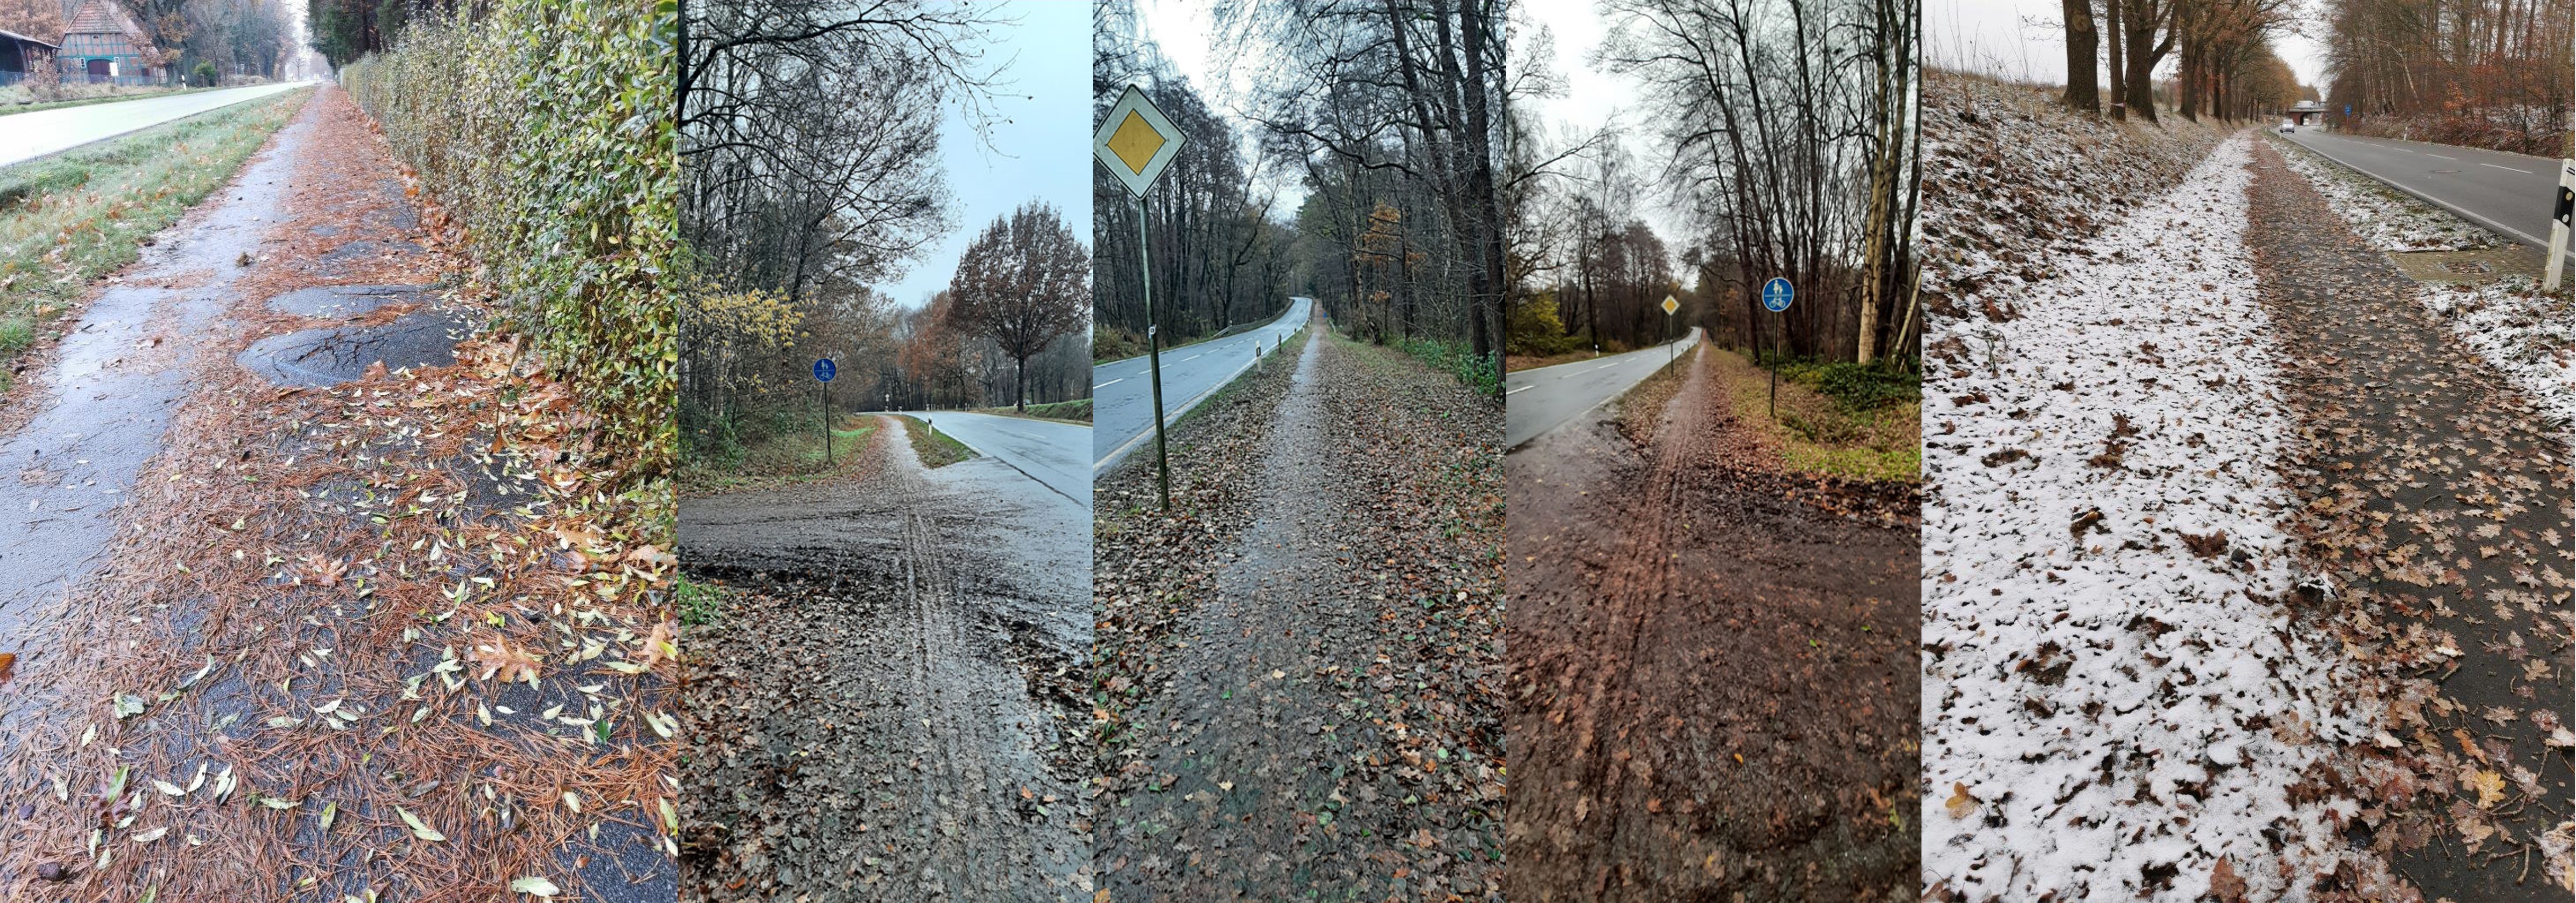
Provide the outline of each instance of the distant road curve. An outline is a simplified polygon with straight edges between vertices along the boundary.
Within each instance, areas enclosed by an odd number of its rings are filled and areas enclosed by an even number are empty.
[[[1166,422],[1177,418],[1251,365],[1256,346],[1264,356],[1306,323],[1312,312],[1312,298],[1292,297],[1289,311],[1265,325],[1239,334],[1164,351],[1161,363]],[[1153,419],[1149,362],[1144,355],[1095,365],[1093,388],[1094,400],[1093,471],[1100,471],[1150,442]]]

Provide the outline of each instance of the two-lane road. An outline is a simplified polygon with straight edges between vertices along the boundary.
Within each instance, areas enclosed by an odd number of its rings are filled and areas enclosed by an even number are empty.
[[[2558,161],[2524,155],[2448,145],[2300,130],[2285,136],[2300,145],[2424,199],[2505,236],[2545,250],[2558,178]]]
[[[1295,296],[1287,313],[1265,325],[1239,334],[1164,351],[1161,362],[1166,421],[1175,420],[1253,364],[1256,345],[1265,357],[1310,319],[1313,299]],[[1103,469],[1150,442],[1153,422],[1149,360],[1142,356],[1095,365],[1094,371],[1093,470]]]
[[[1620,394],[1668,363],[1674,352],[1689,352],[1701,332],[1694,326],[1689,336],[1669,346],[1660,345],[1622,354],[1509,373],[1506,377],[1506,417],[1504,447],[1510,450],[1573,419]]]
[[[238,103],[276,94],[308,84],[300,82],[263,85],[26,112],[0,118],[0,166],[10,165]]]
[[[1091,472],[1082,459],[1092,445],[1091,427],[1016,417],[950,411],[908,412],[986,456],[997,458],[1079,505],[1087,513],[1091,504]]]

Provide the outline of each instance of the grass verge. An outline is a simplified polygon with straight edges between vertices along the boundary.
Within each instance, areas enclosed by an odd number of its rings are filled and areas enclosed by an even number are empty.
[[[1028,405],[1024,413],[1009,406],[979,409],[975,412],[1000,416],[1015,416],[1033,419],[1092,423],[1093,402],[1090,398],[1070,401]]]
[[[728,459],[695,459],[684,461],[679,469],[681,490],[692,494],[731,491],[811,481],[839,475],[864,457],[877,426],[873,421],[845,417],[841,426],[833,429],[828,447],[830,462],[826,463],[827,444],[820,431],[811,429],[785,431],[743,451],[741,455]]]
[[[1790,469],[1872,481],[1920,483],[1921,441],[1919,386],[1906,377],[1891,374],[1850,372],[1855,367],[1792,362],[1781,365],[1776,418],[1772,410],[1770,375],[1740,352],[1708,347],[1719,386],[1742,422],[1762,432],[1781,450],[1784,462]]]
[[[92,282],[136,260],[145,239],[175,222],[190,207],[230,180],[246,159],[300,110],[311,89],[299,89],[149,128],[127,136],[0,169],[0,392],[9,387],[6,365],[34,344],[45,327],[80,303]]]
[[[697,582],[682,574],[676,578],[675,597],[680,623],[684,626],[697,626],[714,622],[721,614],[728,597],[728,591],[716,585]]]
[[[900,416],[916,454],[925,467],[936,468],[976,457],[975,453],[961,442],[937,430],[929,424],[911,416]]]
[[[0,117],[21,113],[86,106],[95,104],[197,93],[222,89],[207,87],[194,88],[180,88],[112,94],[57,101],[10,105],[0,108]]]

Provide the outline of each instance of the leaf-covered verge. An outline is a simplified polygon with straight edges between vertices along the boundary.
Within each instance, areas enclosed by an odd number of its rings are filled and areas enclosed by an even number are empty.
[[[502,297],[513,328],[532,339],[532,349],[638,458],[629,474],[644,481],[666,474],[674,455],[677,271],[677,160],[670,111],[677,8],[672,0],[574,4],[505,0],[479,8],[479,18],[411,23],[392,52],[351,63],[341,75],[353,98],[381,123],[396,156],[415,169],[461,227],[479,264],[475,276]]]
[[[0,393],[13,386],[12,360],[54,337],[49,326],[80,302],[93,281],[134,261],[142,244],[232,177],[246,158],[301,109],[310,92],[301,90],[223,108],[37,160],[0,169]]]

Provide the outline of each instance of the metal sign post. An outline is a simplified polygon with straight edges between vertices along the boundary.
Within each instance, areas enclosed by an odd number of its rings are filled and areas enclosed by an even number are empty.
[[[1147,318],[1159,495],[1162,508],[1169,509],[1169,479],[1166,430],[1159,363],[1158,320],[1152,303],[1150,258],[1147,243],[1147,198],[1153,184],[1179,152],[1187,139],[1136,85],[1129,85],[1096,130],[1093,145],[1095,159],[1129,190],[1137,202],[1140,273]]]
[[[2569,246],[2571,231],[2576,231],[2576,159],[2562,160],[2562,170],[2552,217],[2550,245],[2545,274],[2544,289],[2555,292],[2561,285]]]
[[[829,384],[837,374],[834,361],[828,357],[815,360],[812,370],[818,385],[822,408],[822,427],[826,445],[825,471],[831,470],[834,464],[832,449],[832,422],[828,391]]]
[[[1784,313],[1792,304],[1794,293],[1791,283],[1783,277],[1774,277],[1766,283],[1763,289],[1762,300],[1764,307],[1775,314],[1775,330],[1784,330],[1785,326],[1776,315]],[[1770,396],[1769,407],[1771,416],[1776,420],[1776,410],[1778,354],[1775,347],[1770,372]]]

